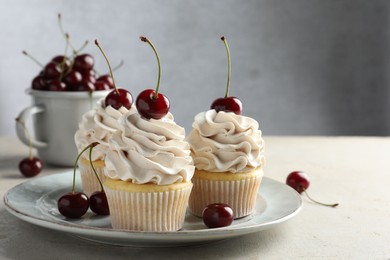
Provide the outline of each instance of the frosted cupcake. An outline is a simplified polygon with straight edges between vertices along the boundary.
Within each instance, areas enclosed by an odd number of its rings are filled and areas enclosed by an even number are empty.
[[[159,88],[161,72],[159,56],[153,44],[145,37],[141,37],[142,41],[147,42],[155,52],[159,67],[158,80],[156,90],[146,89],[139,94],[136,100],[137,113],[128,113],[120,121],[119,130],[114,133],[109,141],[109,148],[106,158],[106,174],[104,184],[110,210],[112,227],[118,229],[160,232],[180,230],[183,225],[187,206],[192,187],[191,179],[194,172],[194,168],[189,145],[185,140],[185,129],[175,123],[172,114],[168,112],[170,107],[169,100],[162,94],[158,92]]]
[[[133,114],[129,113],[120,122],[120,129],[111,136],[109,147],[106,158],[106,174],[104,186],[108,200],[111,215],[112,227],[116,229],[121,229],[145,231],[175,231],[181,229],[183,224],[187,205],[192,186],[191,180],[194,170],[188,142],[184,141],[185,133],[184,129],[175,123],[170,113],[158,120],[142,118],[138,113]]]
[[[95,110],[91,110],[84,114],[75,135],[75,141],[78,151],[81,152],[85,147],[94,142],[100,143],[93,149],[92,156],[93,164],[100,178],[104,179],[105,159],[105,155],[108,148],[108,141],[111,136],[118,128],[118,119],[128,112],[132,113],[136,112],[136,108],[134,106],[130,108],[130,110],[122,106],[118,109],[113,108],[111,105],[105,107],[105,100],[101,99],[97,104],[97,108]],[[95,176],[90,165],[89,156],[88,152],[81,155],[79,163],[79,167],[82,183],[83,190],[88,197],[94,192],[100,190],[100,185]]]
[[[257,194],[263,175],[264,157],[263,153],[264,147],[264,142],[257,121],[251,118],[240,115],[230,112],[218,111],[213,109],[196,115],[192,130],[187,139],[191,147],[191,152],[196,170],[192,180],[194,185],[189,204],[189,208],[192,213],[197,216],[202,216],[203,209],[208,205],[214,203],[227,203],[233,210],[234,214],[234,218],[240,218],[254,213],[255,209]]]

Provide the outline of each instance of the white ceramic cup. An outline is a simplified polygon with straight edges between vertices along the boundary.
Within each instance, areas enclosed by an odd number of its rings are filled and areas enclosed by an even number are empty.
[[[73,166],[78,153],[74,140],[74,136],[83,114],[91,109],[91,106],[95,107],[98,100],[106,96],[110,91],[97,91],[93,92],[91,97],[89,92],[71,92],[41,91],[28,89],[26,93],[32,96],[32,105],[24,109],[18,116],[20,122],[26,125],[26,122],[29,117],[33,117],[33,125],[35,137],[32,137],[32,146],[37,149],[39,158],[48,164],[62,166]],[[16,131],[19,138],[24,144],[29,145],[29,139],[23,127],[20,123],[16,122]]]

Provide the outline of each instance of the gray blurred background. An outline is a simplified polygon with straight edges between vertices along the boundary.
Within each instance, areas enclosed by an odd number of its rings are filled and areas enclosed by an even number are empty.
[[[57,13],[62,13],[65,30],[70,34],[74,45],[79,46],[86,40],[99,39],[113,64],[125,60],[125,66],[116,72],[117,83],[132,92],[135,98],[142,89],[155,87],[157,75],[157,64],[152,50],[138,39],[140,35],[148,36],[154,43],[159,51],[163,68],[161,92],[169,96],[176,121],[189,131],[195,114],[208,109],[213,100],[224,95],[226,83],[227,65],[226,51],[219,37],[225,35],[229,43],[232,57],[232,69],[231,94],[240,98],[244,106],[244,114],[258,120],[265,135],[390,135],[389,46],[389,13],[390,1],[370,0],[263,0],[251,1],[167,0],[163,1],[153,0],[126,1],[0,0],[0,135],[15,135],[14,119],[22,109],[30,104],[30,98],[24,92],[40,68],[21,54],[21,50],[27,50],[44,63],[64,51],[65,43],[58,28]],[[102,73],[107,72],[107,65],[95,45],[91,43],[85,50],[95,56],[96,68]]]

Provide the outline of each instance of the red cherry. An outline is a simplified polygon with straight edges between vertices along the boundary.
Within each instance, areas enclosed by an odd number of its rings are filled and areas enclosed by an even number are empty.
[[[132,96],[130,92],[124,89],[115,89],[113,90],[106,96],[105,101],[105,106],[111,106],[117,110],[121,108],[122,106],[128,109],[130,109],[132,105],[133,100]]]
[[[293,172],[292,172],[287,176],[286,183],[288,185],[294,189],[300,194],[306,190],[307,190],[310,184],[309,178],[304,172],[300,171],[295,171]]]
[[[93,84],[95,85],[95,90],[109,90],[110,88],[110,87],[106,82],[102,81],[97,81]]]
[[[320,202],[317,201],[311,198],[307,192],[307,190],[310,184],[309,178],[304,172],[300,171],[293,171],[287,176],[286,183],[288,185],[294,189],[295,189],[300,195],[303,191],[309,199],[315,203],[325,206],[334,207],[338,206],[338,203],[332,204],[328,204]]]
[[[136,100],[136,106],[138,111],[140,115],[148,119],[152,118],[155,119],[159,119],[165,116],[168,112],[170,107],[170,103],[167,97],[160,93],[159,92],[156,98],[155,95],[155,90],[150,89],[146,89],[139,94]]]
[[[50,81],[46,87],[45,90],[50,91],[65,91],[66,87],[66,84],[57,79],[53,79],[55,80]]]
[[[71,65],[71,61],[66,57],[62,55],[59,55],[55,57],[50,61],[53,62],[59,65],[59,66],[62,71],[66,71],[70,66]]]
[[[59,64],[58,64],[54,62],[50,62],[45,66],[44,71],[44,75],[45,79],[54,79],[59,78],[61,74],[61,70]]]
[[[88,54],[83,54],[76,56],[74,60],[74,64],[73,66],[75,70],[81,71],[92,70],[94,65],[94,60],[92,56]]]
[[[111,89],[114,89],[114,83],[112,77],[108,75],[103,75],[99,77],[99,79],[98,77],[96,81],[102,81],[106,83]]]
[[[85,214],[89,207],[89,200],[86,194],[85,194],[81,192],[70,192],[58,198],[57,204],[59,212],[64,216],[68,218],[79,218]]]
[[[39,158],[35,157],[30,158],[30,157],[23,159],[19,164],[19,169],[22,174],[26,177],[31,177],[35,176],[40,173],[43,167],[43,163],[42,162]]]
[[[83,71],[82,74],[82,80],[84,81],[88,81],[92,83],[95,83],[96,81],[95,72],[92,70],[86,70],[88,71]]]
[[[232,224],[233,220],[233,211],[229,205],[221,203],[215,203],[209,205],[203,210],[202,217],[204,222],[207,227],[211,228],[215,228],[228,226]]]
[[[88,81],[83,80],[83,81],[80,82],[77,86],[73,87],[71,91],[84,91],[93,92],[95,89],[95,87],[93,83]]]
[[[95,213],[98,215],[109,215],[109,208],[107,199],[106,195],[104,191],[95,191],[90,197],[90,209]]]
[[[213,109],[215,109],[217,112],[222,111],[228,112],[232,112],[238,115],[240,115],[242,112],[242,104],[240,100],[238,98],[229,96],[231,97],[221,98],[219,98],[215,100],[212,104],[210,108]]]
[[[39,90],[44,90],[46,86],[46,82],[43,77],[42,75],[39,75],[35,77],[32,82],[32,89]]]
[[[71,90],[74,88],[72,87],[77,87],[82,80],[82,74],[79,72],[75,70],[72,70],[64,76],[63,80],[67,85],[68,86],[67,90]]]

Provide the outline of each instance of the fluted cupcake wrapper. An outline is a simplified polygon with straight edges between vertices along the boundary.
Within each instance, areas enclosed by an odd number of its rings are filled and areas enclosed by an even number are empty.
[[[81,160],[79,164],[79,168],[82,184],[83,192],[89,197],[93,192],[102,190],[101,189],[101,187],[94,173],[89,161],[85,160]],[[102,182],[104,181],[104,173],[105,169],[104,165],[104,161],[99,161],[98,163],[94,162],[94,167],[96,171]]]
[[[194,187],[191,195],[189,199],[189,208],[192,214],[201,217],[204,209],[207,205],[215,203],[224,203],[229,205],[232,209],[234,214],[234,218],[240,218],[254,213],[256,204],[257,194],[262,178],[262,174],[251,178],[239,180],[217,180],[199,179],[195,177],[192,180]]]
[[[181,189],[162,192],[129,192],[111,189],[106,186],[105,190],[107,197],[110,210],[110,214],[112,226],[115,229],[122,229],[138,231],[165,232],[163,231],[176,231],[182,228],[184,221],[189,198],[192,188],[192,184]]]

